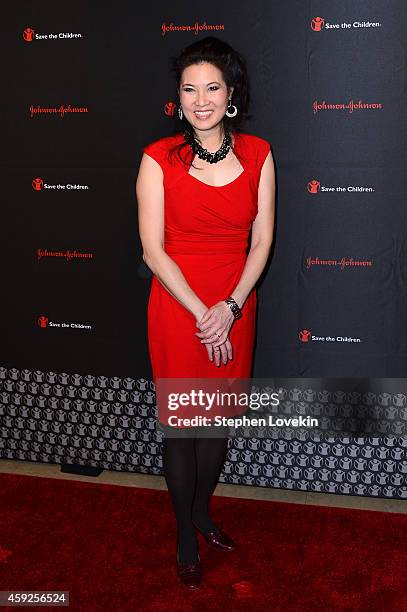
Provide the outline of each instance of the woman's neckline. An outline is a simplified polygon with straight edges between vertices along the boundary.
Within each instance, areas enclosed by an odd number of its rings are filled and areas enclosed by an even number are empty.
[[[209,184],[201,180],[189,173],[189,171],[185,171],[188,176],[189,177],[201,184],[212,188],[219,189],[230,186],[240,179],[246,172],[246,168],[241,164],[243,168],[243,169],[237,177],[231,181],[225,184],[221,185],[215,185]],[[185,139],[184,138],[183,134],[180,135],[181,140]],[[238,134],[238,138],[242,135]]]
[[[193,179],[206,186],[218,189],[223,188],[234,184],[246,171],[244,167],[243,169],[237,177],[231,181],[225,184],[221,185],[215,185],[209,184],[203,181],[202,181],[191,174],[187,171],[186,172],[187,175]]]

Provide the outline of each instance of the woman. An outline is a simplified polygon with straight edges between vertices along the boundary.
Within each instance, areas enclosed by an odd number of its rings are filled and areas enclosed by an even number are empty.
[[[264,139],[238,131],[238,126],[247,114],[249,97],[247,72],[243,58],[226,43],[215,37],[206,37],[188,46],[173,62],[179,101],[177,121],[181,122],[175,135],[159,139],[145,147],[136,184],[139,213],[139,228],[144,260],[153,273],[148,310],[148,336],[153,378],[251,378],[257,296],[255,285],[267,262],[273,238],[275,177],[270,145]],[[197,435],[193,438],[165,436],[163,442],[163,469],[177,520],[177,567],[179,577],[188,588],[195,589],[200,585],[202,574],[196,531],[200,532],[210,544],[222,550],[232,551],[236,544],[209,516],[209,503],[225,460],[228,440],[226,427],[222,438]],[[248,237],[251,229],[250,251],[247,255]]]

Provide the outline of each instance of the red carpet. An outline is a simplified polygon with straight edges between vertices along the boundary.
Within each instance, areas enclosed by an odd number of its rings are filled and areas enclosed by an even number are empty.
[[[202,540],[201,553],[205,574],[202,589],[195,593],[186,593],[176,578],[174,560],[174,523],[167,492],[92,483],[16,475],[0,474],[1,517],[0,522],[0,590],[70,590],[71,606],[67,610],[113,612],[147,610],[300,611],[336,610],[405,612],[407,608],[407,515],[215,497],[212,506],[213,516],[240,543],[241,551],[228,553],[211,549]]]

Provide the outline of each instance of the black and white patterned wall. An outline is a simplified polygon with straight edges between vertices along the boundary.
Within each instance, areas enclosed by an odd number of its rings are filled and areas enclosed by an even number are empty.
[[[113,470],[154,474],[162,474],[161,446],[162,432],[156,428],[157,418],[154,383],[150,380],[25,370],[0,368],[0,458],[57,464],[67,463]],[[342,421],[356,412],[363,419],[368,414],[376,419],[376,430],[372,436],[344,436],[300,429],[296,432],[281,430],[270,435],[268,429],[264,431],[244,428],[230,439],[230,445],[220,482],[297,490],[402,499],[407,499],[407,437],[403,437],[407,424],[407,380],[405,392],[371,391],[359,392],[325,388],[278,388],[282,396],[281,409],[286,414],[328,414]],[[381,429],[385,432],[380,436],[376,433]]]

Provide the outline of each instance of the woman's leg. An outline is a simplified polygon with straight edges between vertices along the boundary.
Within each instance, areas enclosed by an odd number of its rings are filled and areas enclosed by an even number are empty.
[[[209,515],[209,502],[218,482],[226,456],[228,443],[228,438],[217,438],[205,437],[203,438],[196,438],[195,450],[196,454],[197,472],[197,480],[195,494],[193,501],[192,512],[192,519],[194,523],[199,529],[205,533],[209,533],[218,529],[212,520]],[[227,434],[228,428],[225,428],[225,437]]]
[[[179,438],[163,437],[163,466],[165,478],[174,509],[177,523],[177,538],[179,549],[179,559],[182,564],[189,564],[196,563],[198,556],[198,545],[195,531],[192,522],[191,512],[196,483],[196,471],[195,442],[194,437]]]

